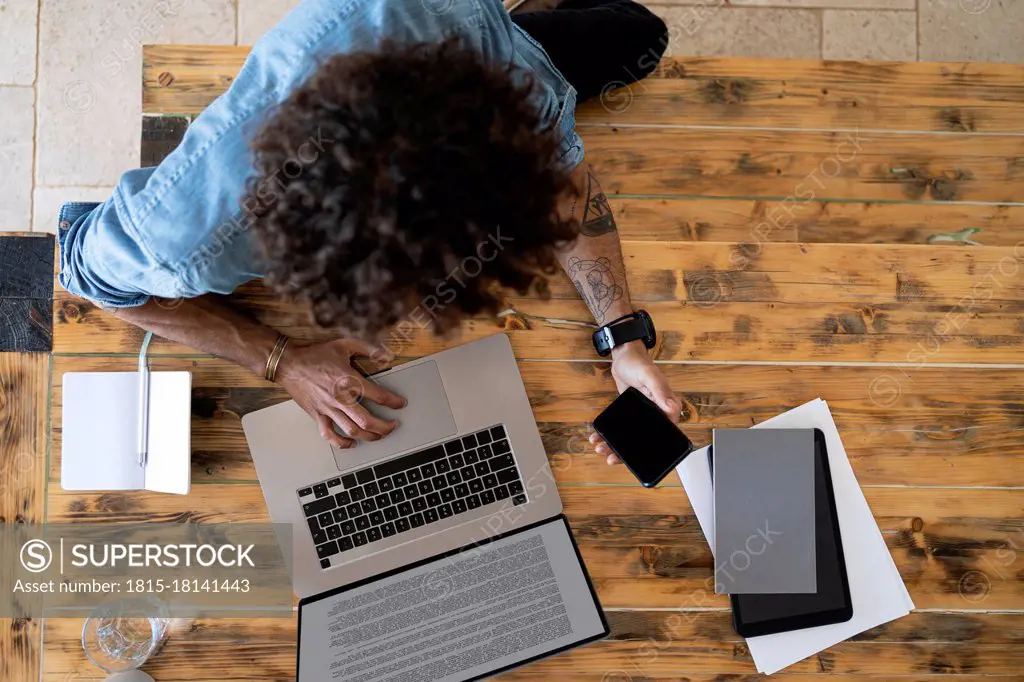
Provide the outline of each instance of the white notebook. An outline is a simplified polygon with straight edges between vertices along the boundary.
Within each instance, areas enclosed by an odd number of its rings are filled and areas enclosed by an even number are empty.
[[[191,374],[187,372],[155,372],[150,372],[148,459],[145,468],[138,464],[139,405],[139,372],[67,372],[63,378],[63,404],[61,485],[66,490],[146,490],[187,495],[190,489],[190,404]]]

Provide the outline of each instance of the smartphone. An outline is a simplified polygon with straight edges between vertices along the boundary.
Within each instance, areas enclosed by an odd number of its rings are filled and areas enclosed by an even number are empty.
[[[593,422],[594,429],[601,436],[634,476],[646,487],[654,487],[684,459],[694,449],[691,441],[664,413],[656,404],[635,388],[630,387],[611,403]]]
[[[817,592],[808,594],[751,594],[731,595],[734,630],[744,638],[844,622],[852,619],[853,609],[824,433],[819,429],[815,429],[815,464],[816,552]],[[713,447],[708,448],[709,465],[713,474],[714,464]]]

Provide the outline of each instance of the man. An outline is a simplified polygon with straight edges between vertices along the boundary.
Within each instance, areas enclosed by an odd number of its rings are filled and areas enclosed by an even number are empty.
[[[652,71],[666,46],[665,26],[657,17],[629,0],[568,0],[555,9],[509,15],[498,0],[305,0],[255,46],[233,85],[193,122],[179,147],[157,167],[126,172],[111,199],[102,204],[67,204],[60,213],[61,282],[69,291],[97,302],[116,316],[169,339],[233,361],[281,384],[316,421],[323,437],[341,448],[388,435],[398,423],[382,420],[338,393],[355,392],[376,403],[399,409],[405,399],[361,378],[352,359],[379,349],[370,341],[420,307],[436,332],[452,328],[464,315],[498,311],[501,288],[527,289],[561,264],[600,324],[632,311],[615,221],[574,129],[574,102]],[[208,294],[225,294],[260,276],[276,293],[305,305],[315,322],[355,336],[303,346],[249,319]],[[612,374],[619,389],[637,386],[677,421],[681,404],[639,340],[613,349]],[[469,257],[480,264],[478,273],[458,272]],[[614,460],[606,445],[594,436],[596,450]],[[164,299],[186,299],[168,307]]]

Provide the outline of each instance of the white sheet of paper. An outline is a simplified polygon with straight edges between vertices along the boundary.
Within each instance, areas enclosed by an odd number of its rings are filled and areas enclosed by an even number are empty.
[[[914,606],[857,481],[831,414],[825,401],[817,399],[759,424],[751,428],[820,428],[825,436],[853,605],[853,618],[848,622],[770,635],[748,638],[747,644],[759,672],[771,674],[871,628],[907,615]],[[692,453],[676,468],[702,530],[713,552],[714,525],[712,481],[707,459],[707,447]]]

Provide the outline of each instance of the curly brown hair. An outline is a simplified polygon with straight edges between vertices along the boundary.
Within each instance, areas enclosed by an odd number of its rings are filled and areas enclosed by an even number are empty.
[[[451,41],[405,46],[386,44],[379,51],[337,55],[324,63],[272,113],[252,142],[256,173],[247,181],[245,206],[255,205],[253,227],[267,259],[266,282],[285,298],[307,304],[315,323],[375,337],[422,305],[435,332],[445,332],[466,315],[498,311],[504,286],[522,292],[557,268],[556,250],[577,237],[577,224],[557,217],[557,197],[571,188],[568,173],[557,168],[557,138],[544,128],[533,102],[535,85],[528,74],[509,66],[488,64],[479,54]],[[266,201],[269,186],[275,186],[273,201]]]

